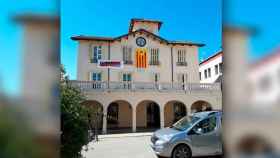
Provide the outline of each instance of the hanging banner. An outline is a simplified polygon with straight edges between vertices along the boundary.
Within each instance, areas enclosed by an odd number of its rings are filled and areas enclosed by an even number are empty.
[[[118,69],[122,69],[123,67],[123,61],[117,60],[99,60],[97,64],[97,67],[100,68],[107,68]]]
[[[136,51],[135,55],[136,53],[135,59],[136,57],[136,67],[139,68],[147,68],[147,49],[145,48],[137,48]]]

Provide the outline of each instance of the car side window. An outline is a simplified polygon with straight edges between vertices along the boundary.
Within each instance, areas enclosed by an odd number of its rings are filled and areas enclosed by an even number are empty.
[[[208,117],[210,118],[205,119],[200,122],[195,126],[194,130],[198,130],[199,128],[203,131],[200,132],[205,133],[206,133],[214,131],[216,126],[216,117],[214,116],[212,117]]]

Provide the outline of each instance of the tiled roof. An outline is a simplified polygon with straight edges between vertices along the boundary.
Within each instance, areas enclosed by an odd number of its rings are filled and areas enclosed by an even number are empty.
[[[115,38],[108,37],[104,37],[92,36],[88,36],[80,35],[78,36],[74,36],[70,38],[73,40],[89,40],[104,41],[113,41],[114,39]]]
[[[279,47],[277,48],[271,53],[257,61],[252,63],[251,65],[250,63],[250,67],[254,69],[255,68],[260,67],[258,66],[262,66],[266,64],[276,62],[274,61],[278,62],[280,61],[275,61],[279,59],[280,59],[280,47]]]
[[[120,40],[120,39],[139,32],[141,33],[145,33],[150,36],[152,36],[157,39],[167,44],[180,45],[188,45],[192,46],[193,45],[201,47],[206,45],[205,44],[189,42],[185,41],[170,41],[163,38],[159,36],[144,29],[140,29],[133,32],[130,32],[126,34],[116,37],[106,37],[88,36],[82,36],[84,35],[74,36],[70,38],[73,40],[87,40],[104,41],[111,41]]]
[[[212,60],[218,57],[223,54],[223,51],[218,51],[218,52],[211,56],[199,63],[199,65],[201,65],[207,63]]]

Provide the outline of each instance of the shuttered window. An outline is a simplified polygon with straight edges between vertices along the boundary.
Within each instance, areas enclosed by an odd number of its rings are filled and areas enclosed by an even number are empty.
[[[186,58],[186,50],[184,49],[179,49],[177,53],[177,65],[180,66],[186,66],[187,65]]]
[[[150,51],[150,65],[159,65],[160,64],[159,61],[159,48],[151,48]]]
[[[132,47],[127,46],[123,46],[122,49],[123,56],[123,60],[124,64],[133,64],[132,59]]]

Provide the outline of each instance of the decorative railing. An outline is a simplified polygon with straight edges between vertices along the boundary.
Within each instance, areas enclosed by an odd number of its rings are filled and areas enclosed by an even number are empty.
[[[221,88],[220,83],[215,83],[211,84],[205,83],[166,83],[142,82],[129,82],[131,81],[121,82],[93,81],[81,81],[74,80],[70,81],[71,85],[80,89],[83,91],[153,91],[166,92],[171,91],[186,92],[199,91],[206,92],[221,91]]]

